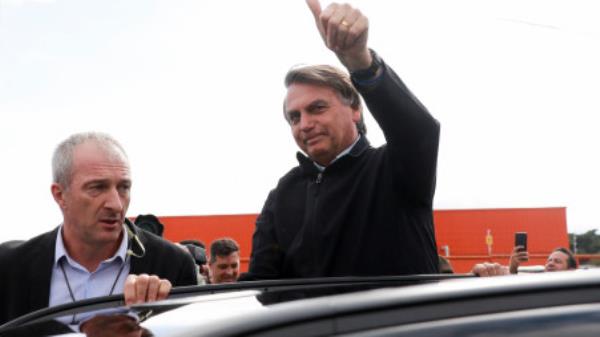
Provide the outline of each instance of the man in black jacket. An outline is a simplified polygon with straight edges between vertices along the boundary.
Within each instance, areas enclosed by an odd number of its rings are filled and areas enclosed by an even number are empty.
[[[23,243],[7,243],[0,246],[0,324],[35,310],[92,297],[123,293],[127,305],[166,298],[172,286],[195,285],[196,279],[194,265],[191,256],[174,245],[152,234],[138,229],[125,218],[130,199],[131,180],[128,160],[124,151],[117,141],[107,135],[99,133],[84,133],[73,135],[58,146],[53,157],[53,181],[51,192],[63,215],[63,224],[57,228]],[[67,323],[74,325],[81,323],[82,317],[73,316]]]
[[[432,212],[440,125],[410,92],[390,67],[372,50],[367,47],[368,20],[361,12],[347,5],[332,4],[322,11],[318,0],[307,0],[325,45],[334,52],[352,76],[331,66],[314,66],[292,69],[285,78],[287,93],[284,103],[284,116],[289,123],[296,143],[306,156],[298,152],[299,165],[282,177],[277,186],[270,194],[256,223],[249,271],[240,280],[359,275],[387,275],[437,273],[438,264]],[[366,138],[360,94],[386,136],[387,144],[378,148],[372,148]]]

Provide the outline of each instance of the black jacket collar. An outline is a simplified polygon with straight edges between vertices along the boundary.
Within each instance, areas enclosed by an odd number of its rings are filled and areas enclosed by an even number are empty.
[[[370,146],[369,142],[365,135],[361,135],[360,138],[348,154],[339,159],[332,164],[325,168],[328,170],[338,166],[343,167],[345,162],[353,162],[357,158],[363,154]],[[311,175],[315,175],[319,173],[319,169],[315,166],[314,161],[302,153],[297,151],[297,159],[304,174]]]

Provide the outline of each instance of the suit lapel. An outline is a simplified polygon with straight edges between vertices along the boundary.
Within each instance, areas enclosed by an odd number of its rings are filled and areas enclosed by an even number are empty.
[[[58,234],[58,227],[54,230],[45,234],[39,245],[27,253],[29,257],[24,259],[27,263],[30,270],[28,274],[31,277],[29,289],[29,295],[31,307],[36,309],[48,307],[49,303],[50,285],[54,262],[56,238]]]

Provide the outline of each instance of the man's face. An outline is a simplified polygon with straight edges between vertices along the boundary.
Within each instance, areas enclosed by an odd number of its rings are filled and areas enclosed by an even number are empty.
[[[215,261],[210,263],[210,271],[212,279],[212,283],[216,284],[221,283],[229,283],[237,281],[240,266],[239,263],[239,252],[234,252],[226,256],[221,256],[217,255]]]
[[[289,86],[285,103],[285,115],[291,126],[294,138],[298,146],[312,159],[322,165],[328,165],[340,153],[352,144],[358,135],[356,124],[360,118],[360,111],[352,108],[341,101],[339,96],[333,89],[322,86],[295,83]]]
[[[568,255],[564,253],[559,251],[555,251],[549,256],[547,261],[545,265],[545,271],[549,272],[558,271],[568,270]]]
[[[74,147],[70,185],[66,187],[56,183],[52,185],[52,192],[63,213],[65,240],[93,246],[101,246],[118,242],[129,203],[131,182],[129,166],[125,156],[115,147],[104,148],[91,140]]]

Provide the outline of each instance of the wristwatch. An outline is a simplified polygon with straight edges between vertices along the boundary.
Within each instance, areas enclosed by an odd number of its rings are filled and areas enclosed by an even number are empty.
[[[378,71],[382,67],[383,63],[382,59],[372,49],[368,49],[372,57],[372,63],[368,68],[355,71],[351,73],[351,77],[358,81],[367,81],[372,79],[376,76]]]

